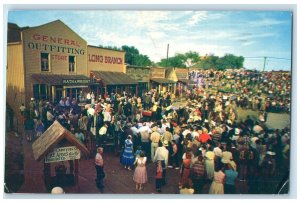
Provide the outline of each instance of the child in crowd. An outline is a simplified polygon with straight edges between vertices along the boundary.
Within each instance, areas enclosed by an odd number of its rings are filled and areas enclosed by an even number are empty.
[[[45,127],[41,120],[38,120],[37,123],[35,130],[36,132],[36,137],[40,137],[43,133],[45,129]]]

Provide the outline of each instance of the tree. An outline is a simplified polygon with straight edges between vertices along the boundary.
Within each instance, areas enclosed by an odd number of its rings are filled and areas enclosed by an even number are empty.
[[[108,46],[101,46],[101,45],[98,47],[105,48],[118,51],[124,51],[125,53],[125,63],[132,65],[141,66],[149,66],[153,63],[149,58],[147,55],[144,55],[140,54],[139,50],[133,46],[123,45],[121,48]]]
[[[100,48],[103,48],[117,51],[122,51],[122,48],[119,48],[115,46],[114,47],[110,46],[107,46],[99,45]]]
[[[187,67],[190,67],[200,61],[199,53],[190,51],[184,54],[185,60],[185,64],[186,62]]]
[[[192,67],[203,69],[209,69],[211,68],[217,70],[234,69],[238,69],[243,67],[244,57],[242,56],[236,56],[232,54],[226,54],[225,56],[221,57],[216,56],[212,55],[207,55],[203,57],[199,57],[202,59],[197,63]]]
[[[158,62],[158,65],[165,67],[190,67],[195,64],[201,59],[199,59],[199,55],[197,52],[193,52],[191,51],[183,54],[179,53],[174,54],[176,55],[175,56],[168,58],[168,60],[164,58],[160,60],[162,61]]]

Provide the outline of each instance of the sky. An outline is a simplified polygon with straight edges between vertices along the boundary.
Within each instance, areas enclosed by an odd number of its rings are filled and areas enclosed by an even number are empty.
[[[264,63],[264,57],[266,57],[266,70],[291,70],[292,13],[287,11],[193,11],[189,10],[181,11],[159,11],[125,10],[121,11],[97,10],[24,10],[22,11],[9,11],[8,16],[8,22],[17,23],[20,27],[29,26],[36,26],[60,19],[73,30],[88,42],[89,45],[118,46],[127,45],[136,47],[142,54],[149,56],[150,60],[158,62],[167,56],[167,46],[169,43],[169,57],[173,56],[177,53],[185,53],[189,51],[196,51],[202,56],[208,54],[212,54],[221,57],[227,54],[232,54],[245,57],[244,67],[248,69],[253,69],[262,70]]]

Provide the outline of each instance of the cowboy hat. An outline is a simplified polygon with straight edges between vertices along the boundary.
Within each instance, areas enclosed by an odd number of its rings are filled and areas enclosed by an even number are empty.
[[[222,163],[226,163],[225,164],[230,162],[232,158],[232,153],[228,151],[227,151],[223,152],[223,153],[221,161]]]
[[[210,151],[208,151],[205,153],[205,157],[210,160],[214,160],[215,156],[214,152]]]
[[[168,145],[168,141],[166,140],[164,140],[163,144],[166,148]]]

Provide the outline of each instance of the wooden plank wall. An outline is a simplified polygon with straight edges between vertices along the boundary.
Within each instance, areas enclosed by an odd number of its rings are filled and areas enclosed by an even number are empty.
[[[23,48],[21,43],[17,43],[19,44],[9,44],[7,47],[7,52],[6,83],[6,100],[9,105],[13,108],[14,112],[19,114],[19,108],[21,104],[25,102],[24,83],[24,73],[23,52]]]

